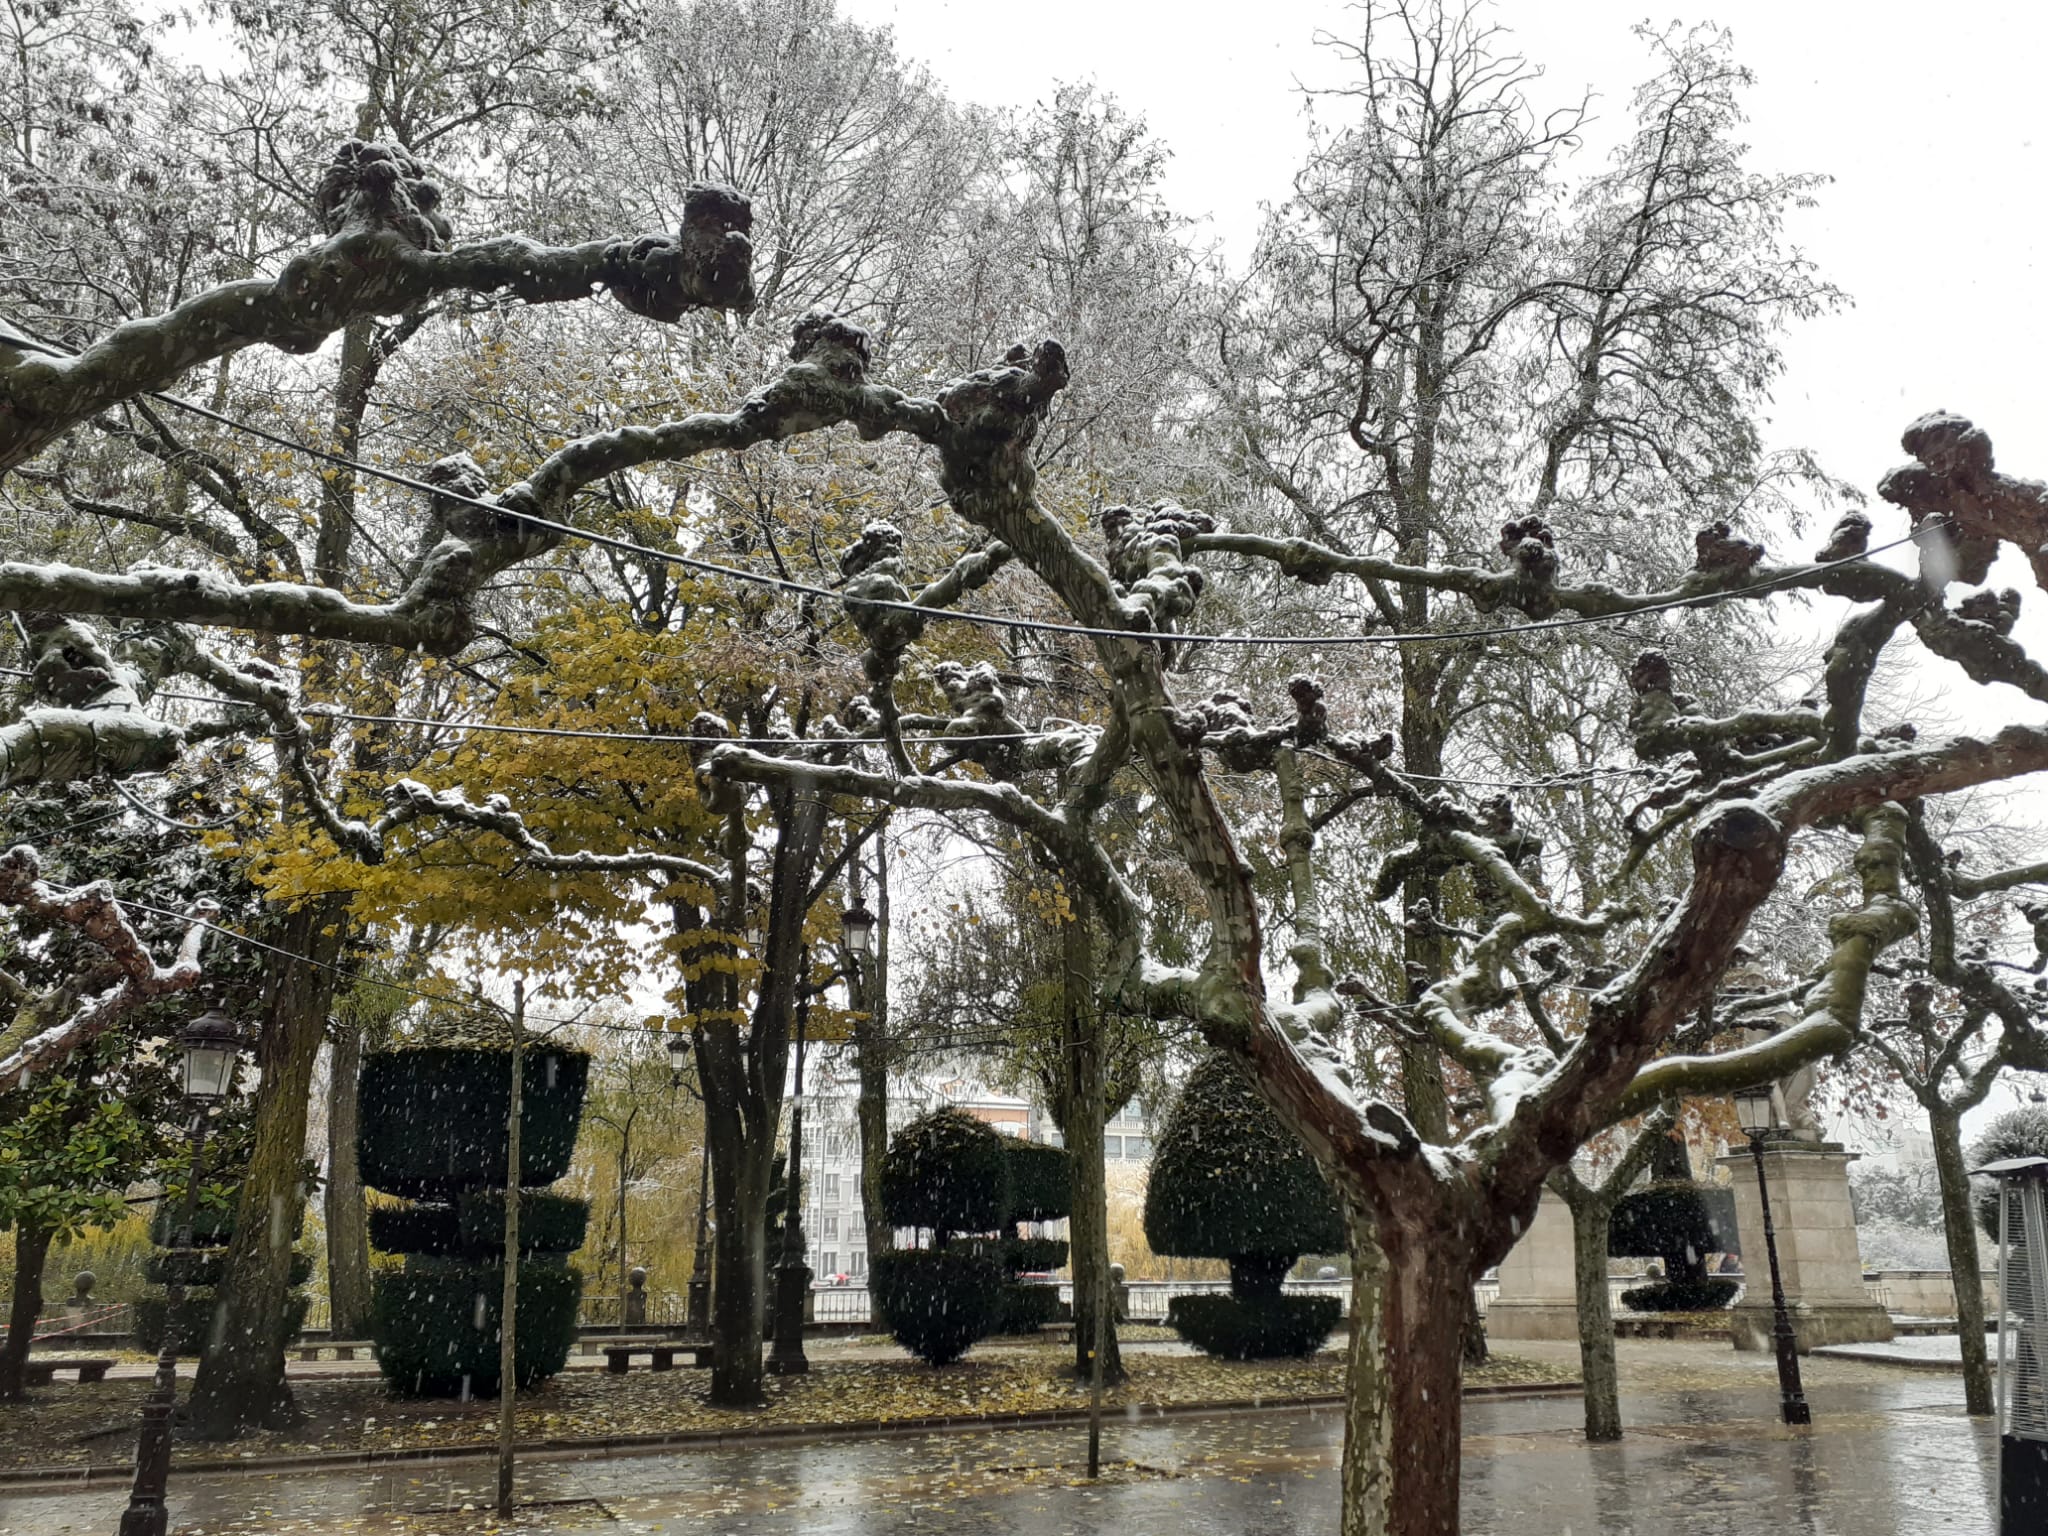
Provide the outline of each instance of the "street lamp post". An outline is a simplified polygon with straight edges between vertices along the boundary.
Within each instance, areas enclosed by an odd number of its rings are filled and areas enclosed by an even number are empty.
[[[772,1350],[766,1367],[776,1375],[806,1374],[809,1368],[803,1340],[804,1304],[812,1273],[804,1261],[806,1244],[801,1221],[802,1189],[802,1125],[805,1053],[810,992],[808,986],[808,948],[800,951],[796,1022],[795,1069],[786,1186],[782,1251],[776,1270],[776,1311]]]
[[[1756,1170],[1767,1261],[1771,1280],[1774,1318],[1773,1334],[1778,1368],[1783,1422],[1789,1425],[1811,1424],[1811,1410],[1803,1395],[1796,1342],[1783,1289],[1764,1164],[1764,1143],[1777,1128],[1772,1085],[1766,1084],[1734,1095],[1739,1124],[1748,1136]]]
[[[212,1006],[186,1026],[178,1038],[181,1092],[192,1111],[189,1129],[192,1156],[171,1242],[165,1290],[165,1329],[152,1388],[143,1408],[134,1481],[130,1499],[118,1525],[119,1536],[165,1536],[168,1524],[167,1491],[171,1452],[171,1426],[175,1409],[178,1332],[185,1293],[185,1256],[192,1251],[193,1226],[210,1107],[230,1092],[241,1047],[240,1031],[223,1011]]]

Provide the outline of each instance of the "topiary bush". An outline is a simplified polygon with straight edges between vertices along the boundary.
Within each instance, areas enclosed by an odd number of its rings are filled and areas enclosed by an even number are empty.
[[[378,1273],[372,1283],[373,1328],[381,1373],[394,1391],[417,1396],[489,1395],[501,1382],[501,1325],[504,1270],[502,1263],[428,1262],[413,1259],[403,1273]],[[581,1273],[555,1264],[521,1262],[517,1284],[516,1383],[523,1388],[560,1371],[566,1364],[574,1338],[582,1285]]]
[[[364,1057],[358,1159],[366,1183],[387,1192],[416,1197],[417,1204],[373,1208],[369,1214],[370,1241],[380,1249],[405,1255],[404,1269],[373,1278],[372,1315],[380,1368],[394,1390],[419,1395],[490,1392],[499,1386],[510,1080],[510,1047],[439,1046],[375,1053]],[[586,1236],[588,1202],[530,1187],[521,1190],[515,1375],[522,1388],[562,1369],[573,1341],[583,1276],[565,1262]],[[528,1186],[552,1182],[569,1168],[588,1075],[588,1055],[556,1047],[537,1047],[523,1055],[520,1174]]]
[[[1615,1206],[1610,1220],[1608,1250],[1611,1257],[1657,1258],[1663,1262],[1667,1277],[1697,1283],[1706,1280],[1706,1254],[1733,1250],[1736,1241],[1733,1193],[1731,1188],[1674,1180],[1649,1184],[1624,1196]]]
[[[172,1249],[178,1213],[173,1199],[160,1200],[150,1226],[155,1248],[143,1264],[143,1278],[155,1287],[167,1286],[175,1276],[188,1289],[176,1312],[177,1352],[182,1355],[203,1356],[212,1344],[218,1306],[215,1291],[225,1271],[226,1253],[235,1233],[236,1213],[234,1206],[197,1206],[192,1215],[190,1247]],[[297,1251],[290,1256],[283,1326],[277,1345],[280,1350],[300,1332],[310,1302],[303,1288],[313,1273],[312,1255]],[[142,1294],[135,1301],[134,1325],[138,1346],[151,1354],[161,1349],[171,1312],[167,1293],[160,1289]],[[303,1234],[304,1205],[297,1208],[293,1239]]]
[[[1006,1270],[1012,1274],[1051,1272],[1065,1266],[1070,1256],[1070,1243],[1064,1239],[1036,1238],[1009,1238],[1003,1240],[1001,1258]]]
[[[1236,1360],[1303,1357],[1319,1349],[1341,1320],[1341,1303],[1336,1297],[1271,1295],[1247,1299],[1232,1295],[1183,1295],[1169,1301],[1167,1323],[1187,1341],[1211,1356]]]
[[[175,1275],[187,1287],[211,1288],[219,1285],[225,1269],[226,1249],[189,1249],[181,1251],[165,1250],[154,1251],[143,1263],[144,1278],[153,1284],[168,1285]],[[294,1250],[289,1261],[287,1285],[294,1288],[306,1285],[312,1277],[314,1262],[310,1254]]]
[[[961,1357],[976,1342],[996,1330],[1004,1318],[1005,1278],[1001,1265],[988,1254],[950,1248],[897,1250],[870,1256],[869,1291],[876,1311],[899,1344],[932,1366],[943,1366]]]
[[[942,1243],[949,1234],[992,1231],[1004,1222],[1010,1199],[1005,1138],[981,1121],[957,1109],[946,1108],[910,1122],[892,1137],[882,1164],[880,1194],[887,1220],[896,1227],[931,1230]]]
[[[1156,1142],[1144,1210],[1146,1240],[1156,1253],[1179,1257],[1228,1259],[1231,1265],[1233,1293],[1240,1300],[1277,1298],[1284,1275],[1301,1253],[1337,1253],[1349,1249],[1340,1207],[1313,1159],[1253,1089],[1230,1058],[1216,1052],[1192,1071]],[[1260,1329],[1249,1321],[1240,1332],[1255,1337]]]
[[[1005,1334],[1034,1334],[1058,1318],[1060,1310],[1059,1286],[1054,1283],[1007,1280],[1003,1288],[1001,1309],[996,1331]]]
[[[2024,1157],[2048,1156],[2048,1106],[2026,1106],[2004,1112],[1994,1119],[1969,1151],[1965,1166],[1973,1168],[1991,1162]],[[1987,1177],[1972,1180],[1976,1187],[1975,1208],[1981,1227],[1995,1243],[1999,1237],[1999,1201],[1997,1180]]]
[[[999,1224],[1006,1226],[1021,1222],[1057,1221],[1070,1216],[1072,1205],[1072,1168],[1070,1156],[1064,1148],[1007,1137],[1001,1139],[1007,1170],[1008,1204]]]
[[[1623,1306],[1635,1312],[1704,1312],[1724,1309],[1731,1305],[1741,1285],[1732,1279],[1709,1278],[1704,1280],[1657,1282],[1623,1291],[1620,1296]]]

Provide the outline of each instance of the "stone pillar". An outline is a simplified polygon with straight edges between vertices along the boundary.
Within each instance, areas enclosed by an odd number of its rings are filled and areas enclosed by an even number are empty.
[[[1892,1340],[1895,1332],[1885,1307],[1866,1296],[1846,1168],[1856,1158],[1839,1144],[1781,1140],[1766,1144],[1763,1157],[1783,1286],[1798,1349],[1803,1353],[1822,1345]],[[1746,1283],[1741,1301],[1730,1311],[1730,1338],[1737,1350],[1771,1351],[1774,1309],[1754,1157],[1746,1147],[1717,1160],[1731,1175]]]
[[[1579,1334],[1575,1282],[1572,1214],[1561,1198],[1545,1189],[1532,1224],[1498,1267],[1499,1294],[1486,1311],[1485,1324],[1489,1339],[1576,1339]]]

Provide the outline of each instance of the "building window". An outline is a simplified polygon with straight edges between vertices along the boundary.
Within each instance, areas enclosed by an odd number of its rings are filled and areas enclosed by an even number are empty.
[[[846,1226],[847,1234],[851,1237],[863,1235],[865,1226],[863,1212],[856,1210],[848,1214]]]
[[[1122,1138],[1116,1135],[1104,1135],[1104,1160],[1119,1160],[1123,1157]]]
[[[840,1197],[840,1181],[838,1172],[827,1172],[822,1176],[823,1190],[823,1198],[828,1202],[837,1203]]]
[[[838,1273],[838,1253],[833,1250],[826,1250],[823,1256],[823,1273],[827,1275]]]
[[[866,1254],[864,1250],[855,1250],[850,1253],[848,1263],[848,1272],[855,1277],[865,1276],[866,1272]]]
[[[837,1240],[839,1233],[839,1220],[837,1214],[826,1214],[822,1219],[822,1237],[826,1240]]]
[[[1142,1160],[1150,1157],[1150,1138],[1145,1136],[1133,1135],[1124,1138],[1125,1158],[1129,1160]]]

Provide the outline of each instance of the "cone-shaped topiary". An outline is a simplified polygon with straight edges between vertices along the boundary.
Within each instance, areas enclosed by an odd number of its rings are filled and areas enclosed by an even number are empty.
[[[1711,1310],[1727,1304],[1734,1291],[1707,1285],[1706,1259],[1709,1252],[1730,1251],[1735,1241],[1734,1199],[1732,1189],[1680,1180],[1651,1183],[1630,1193],[1617,1202],[1610,1219],[1608,1252],[1613,1257],[1655,1257],[1663,1263],[1665,1281],[1675,1289],[1658,1293],[1668,1304],[1656,1310]],[[1682,1304],[1687,1297],[1694,1298],[1692,1306]]]
[[[1965,1166],[1975,1168],[1991,1162],[2024,1157],[2048,1156],[2048,1105],[2018,1107],[1997,1116],[1971,1148]],[[1987,1177],[1974,1180],[1977,1192],[1975,1206],[1979,1223],[1995,1243],[1999,1238],[1999,1201],[1997,1180]]]
[[[1228,1358],[1298,1355],[1316,1350],[1335,1324],[1339,1308],[1331,1298],[1284,1296],[1280,1286],[1299,1254],[1342,1252],[1348,1245],[1339,1205],[1312,1158],[1227,1057],[1218,1052],[1201,1062],[1191,1074],[1155,1145],[1144,1213],[1147,1242],[1160,1255],[1228,1259],[1231,1269],[1232,1295],[1176,1300],[1167,1322],[1198,1348]]]
[[[394,1390],[425,1395],[490,1393],[499,1386],[510,1080],[510,1047],[440,1046],[372,1053],[363,1060],[358,1161],[367,1185],[416,1198],[419,1203],[371,1210],[370,1233],[376,1247],[406,1255],[403,1272],[379,1274],[373,1281],[373,1319],[380,1369]],[[565,1262],[585,1236],[588,1202],[527,1187],[520,1191],[520,1250],[514,1371],[521,1387],[561,1370],[573,1341],[583,1275]],[[520,1175],[529,1187],[551,1182],[568,1170],[590,1065],[585,1053],[548,1046],[523,1052]]]
[[[1156,1142],[1144,1210],[1144,1228],[1149,1246],[1163,1256],[1229,1259],[1236,1295],[1274,1294],[1296,1258],[1303,1253],[1339,1253],[1349,1247],[1339,1205],[1312,1158],[1226,1055],[1206,1057],[1191,1073]]]
[[[891,1139],[882,1167],[881,1198],[888,1219],[894,1226],[931,1230],[941,1242],[950,1234],[989,1232],[1004,1222],[1009,1205],[1008,1162],[1002,1136],[983,1121],[949,1107],[908,1123]]]

